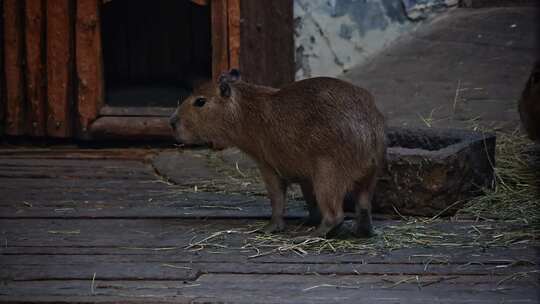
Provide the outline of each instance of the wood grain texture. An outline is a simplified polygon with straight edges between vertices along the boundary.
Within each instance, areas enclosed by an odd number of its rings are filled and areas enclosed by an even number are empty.
[[[73,93],[73,53],[72,41],[73,37],[72,32],[72,2],[68,0],[49,0],[46,5],[47,19],[47,97],[47,134],[49,137],[62,138],[70,137],[72,133]]]
[[[228,43],[229,65],[229,69],[240,69],[240,51],[241,35],[240,31],[241,17],[240,4],[241,0],[228,0],[227,6],[228,16]]]
[[[29,125],[29,135],[37,137],[42,137],[46,135],[46,81],[45,58],[46,53],[45,46],[45,1],[41,0],[25,0],[25,28],[26,72],[26,94],[28,102],[28,110],[27,117]]]
[[[24,67],[23,69],[24,55],[23,51],[24,45],[23,2],[16,0],[4,0],[3,4],[4,12],[4,68],[6,88],[5,99],[6,97],[6,110],[5,133],[9,135],[21,135],[25,134],[26,128],[25,112],[26,108],[24,92]]]
[[[109,139],[132,140],[173,140],[172,132],[169,125],[167,117],[124,117],[107,116],[99,118],[92,123],[90,127],[90,134],[92,139]]]
[[[480,304],[503,303],[536,303],[538,296],[534,294],[533,283],[523,284],[519,280],[505,284],[505,291],[494,291],[497,284],[497,278],[485,278],[481,276],[458,278],[446,276],[418,277],[418,282],[409,276],[396,276],[383,279],[378,276],[319,276],[315,274],[301,276],[297,275],[206,274],[202,274],[196,281],[165,281],[151,280],[145,281],[113,280],[102,280],[96,275],[93,294],[87,280],[32,281],[26,282],[7,282],[0,290],[3,294],[0,301],[12,303],[85,303],[192,303],[216,304],[221,303],[277,303],[290,304],[307,303],[318,304],[341,303],[369,303],[377,304],[400,303],[406,304],[419,303],[471,303]]]
[[[452,303],[537,303],[540,296],[537,291],[539,258],[537,244],[521,242],[505,246],[455,246],[427,247],[420,245],[386,251],[359,250],[310,252],[305,255],[291,252],[279,252],[252,258],[260,250],[273,250],[273,246],[255,248],[250,246],[256,237],[269,237],[250,230],[261,220],[244,218],[257,214],[262,217],[260,203],[270,204],[265,199],[238,195],[179,191],[179,187],[162,181],[145,160],[159,151],[151,149],[94,149],[49,148],[0,150],[0,226],[2,230],[0,241],[0,303],[291,303],[356,303],[360,297],[368,303],[437,303],[444,299]],[[444,231],[442,235],[463,234],[472,226],[482,228],[483,223],[475,221],[452,221],[441,219],[431,224]],[[217,214],[224,211],[240,214],[239,208],[252,211],[239,218],[205,218],[210,213]],[[396,219],[375,222],[380,229],[401,224]],[[192,215],[181,215],[174,209],[190,211]],[[196,247],[206,241],[205,248]]]
[[[293,0],[276,0],[267,2],[259,1],[241,1],[241,21],[240,68],[244,80],[258,84],[280,87],[293,81],[295,72],[294,53]]]
[[[227,0],[213,0],[211,3],[211,11],[212,55],[212,79],[215,80],[224,72],[229,71],[228,39]]]
[[[162,107],[117,107],[105,106],[100,109],[100,116],[144,116],[149,117],[153,116],[158,117],[170,117],[174,112],[176,108]]]
[[[81,0],[77,2],[77,10],[75,35],[76,45],[76,60],[78,83],[78,94],[77,98],[78,110],[78,136],[81,138],[89,138],[89,126],[97,117],[100,109],[104,104],[104,90],[103,67],[99,5],[100,1],[94,0]]]

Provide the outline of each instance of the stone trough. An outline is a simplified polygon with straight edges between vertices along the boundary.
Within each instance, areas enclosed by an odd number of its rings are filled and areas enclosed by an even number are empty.
[[[433,129],[390,128],[387,133],[388,141],[387,162],[378,182],[373,204],[375,212],[379,213],[428,216],[440,214],[451,214],[460,207],[460,203],[478,194],[483,187],[491,187],[494,179],[493,171],[495,147],[495,136],[490,133],[484,133],[461,130]],[[230,149],[222,152],[213,152],[202,150],[166,151],[154,158],[153,164],[157,172],[167,179],[188,189],[195,188],[199,191],[217,191],[238,194],[265,196],[265,190],[254,163],[236,149]],[[292,188],[290,200],[302,197],[298,188]],[[354,210],[350,201],[346,199],[345,210]],[[213,185],[205,190],[201,185]],[[265,203],[265,209],[271,204]]]
[[[495,135],[490,133],[484,133],[462,130],[436,129],[390,128],[387,133],[388,142],[387,159],[387,164],[378,182],[374,202],[374,211],[384,213],[396,213],[396,209],[400,214],[412,215],[433,216],[441,213],[450,214],[456,210],[462,202],[478,194],[482,188],[492,187],[494,180]]]

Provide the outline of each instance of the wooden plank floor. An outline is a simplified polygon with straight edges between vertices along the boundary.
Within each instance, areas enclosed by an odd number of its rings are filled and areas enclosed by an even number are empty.
[[[291,251],[258,256],[256,250],[246,245],[246,235],[254,236],[249,230],[270,214],[269,204],[264,198],[207,193],[186,192],[161,180],[147,161],[152,154],[150,150],[0,149],[0,297],[0,302],[9,303],[308,303],[539,303],[538,278],[539,249],[527,242],[511,246],[417,247],[384,252],[343,252],[299,255]],[[459,235],[474,223],[460,222],[443,222],[441,228]],[[301,202],[291,202],[288,211],[290,222],[306,214]],[[219,243],[204,248],[196,245],[217,233],[222,233]],[[374,222],[379,230],[396,222],[387,220]]]

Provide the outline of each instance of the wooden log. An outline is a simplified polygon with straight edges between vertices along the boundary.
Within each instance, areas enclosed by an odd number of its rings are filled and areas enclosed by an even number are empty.
[[[100,109],[100,116],[143,116],[168,117],[172,115],[176,108],[162,107],[112,107],[106,105]]]
[[[228,71],[229,67],[228,44],[228,31],[227,8],[227,0],[213,0],[211,3],[211,11],[212,55],[212,77],[215,81],[221,73]]]
[[[45,105],[46,93],[45,55],[45,19],[44,12],[45,4],[43,0],[25,0],[25,26],[26,74],[26,94],[28,101],[28,113],[29,133],[31,136],[42,137],[46,134],[46,109]]]
[[[72,9],[69,0],[49,0],[46,5],[47,23],[47,97],[47,134],[51,137],[63,138],[70,137],[72,133],[72,97],[73,87],[72,70],[73,66],[72,53],[72,24],[71,15]]]
[[[108,116],[106,117],[101,117],[94,121],[90,127],[90,134],[92,139],[110,139],[133,140],[173,140],[172,132],[169,126],[167,117],[118,117]]]
[[[6,100],[6,120],[5,133],[9,135],[21,135],[25,134],[25,100],[24,95],[23,48],[24,44],[23,37],[23,19],[22,2],[17,0],[6,0],[3,2],[4,14],[4,62],[6,90],[5,96]]]
[[[228,0],[228,4],[227,8],[228,14],[228,44],[229,64],[229,68],[232,69],[232,68],[239,69],[240,67],[240,21],[241,17],[240,8],[240,0]]]
[[[99,110],[104,104],[104,89],[103,64],[101,38],[101,29],[99,13],[99,1],[95,0],[82,0],[77,1],[76,39],[76,57],[78,84],[78,94],[77,98],[78,108],[78,136],[81,138],[89,138],[89,126],[98,116]]]
[[[294,80],[295,66],[294,61],[294,37],[293,14],[293,0],[275,0],[273,1],[241,1],[241,21],[240,69],[244,80],[259,84],[280,87]]]

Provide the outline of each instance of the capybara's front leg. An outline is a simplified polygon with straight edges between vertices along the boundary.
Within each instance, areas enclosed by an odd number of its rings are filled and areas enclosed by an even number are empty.
[[[269,198],[271,202],[272,211],[271,222],[263,229],[267,233],[271,233],[283,231],[285,229],[284,214],[286,199],[286,192],[287,186],[286,182],[279,177],[277,173],[270,167],[262,163],[259,168],[267,190]]]

